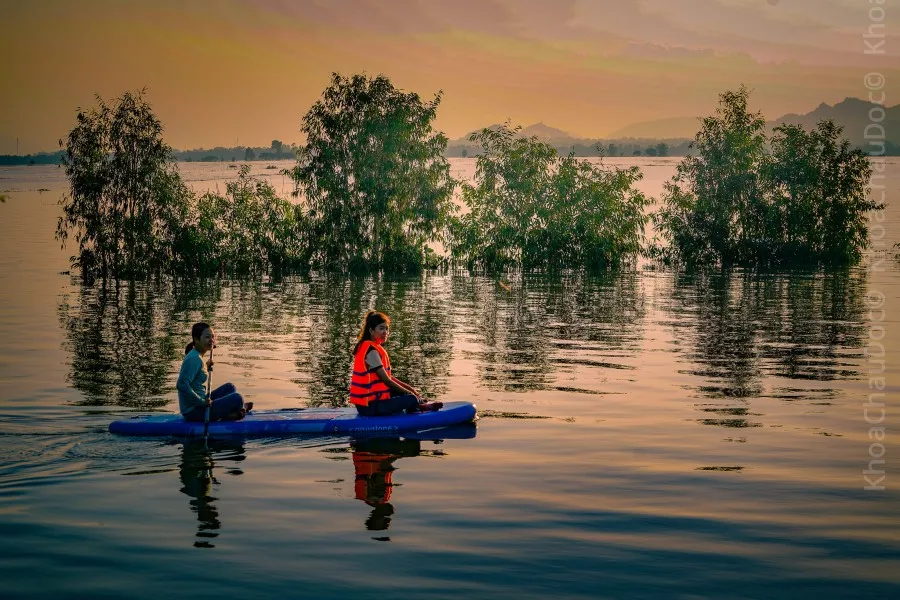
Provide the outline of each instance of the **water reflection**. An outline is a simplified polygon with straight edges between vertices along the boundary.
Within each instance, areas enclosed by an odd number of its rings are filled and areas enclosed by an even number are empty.
[[[114,281],[76,286],[77,298],[72,304],[68,296],[63,297],[58,309],[58,314],[66,336],[63,346],[71,355],[71,370],[68,379],[72,385],[86,396],[80,405],[117,405],[149,408],[162,406],[169,401],[161,396],[170,389],[171,362],[178,357],[178,343],[172,333],[171,291],[167,286]]]
[[[643,335],[644,303],[640,290],[638,273],[622,272],[598,277],[576,274],[558,276],[544,275],[527,275],[507,283],[486,278],[454,277],[452,289],[456,323],[463,340],[477,342],[483,349],[473,353],[479,378],[488,388],[509,391],[541,390],[550,388],[558,373],[585,367],[596,369],[632,369],[621,358],[634,356]],[[590,391],[565,388],[569,391],[586,392]]]
[[[189,503],[191,511],[197,516],[198,524],[194,546],[200,548],[214,548],[212,542],[219,534],[222,524],[219,518],[219,512],[215,504],[218,499],[212,495],[214,483],[217,487],[221,483],[215,476],[216,460],[242,462],[245,457],[243,444],[237,440],[219,439],[189,439],[183,443],[179,468],[179,477],[182,487],[178,490],[191,498]],[[239,475],[243,472],[237,468],[231,468],[224,471],[232,475]],[[221,464],[217,469],[222,470]]]
[[[364,315],[370,308],[385,312],[391,319],[391,338],[387,345],[393,368],[399,377],[421,390],[426,397],[436,397],[448,391],[449,366],[452,349],[452,323],[449,318],[450,297],[446,292],[443,278],[425,276],[418,278],[346,278],[333,276],[310,280],[309,339],[299,345],[297,368],[310,371],[309,400],[311,406],[340,406],[345,404],[352,361],[351,353]]]
[[[867,333],[864,321],[865,301],[868,285],[868,276],[864,268],[812,274],[805,277],[783,278],[775,284],[774,296],[782,300],[776,304],[780,310],[773,319],[768,319],[765,324],[770,326],[761,349],[762,356],[772,362],[771,374],[791,379],[826,381],[857,378],[861,375],[857,366],[863,358],[862,350]]]
[[[591,390],[553,386],[558,374],[583,369],[633,369],[621,359],[634,356],[640,342],[645,312],[636,273],[603,276],[527,276],[500,287],[494,279],[463,276],[425,276],[409,278],[349,278],[334,276],[296,277],[275,282],[173,281],[151,284],[114,283],[76,286],[75,302],[64,296],[58,311],[66,331],[66,347],[72,354],[70,381],[85,394],[87,404],[114,404],[144,408],[160,407],[169,401],[180,351],[191,323],[201,318],[213,323],[232,360],[231,365],[249,372],[263,368],[267,361],[294,357],[285,379],[290,379],[310,406],[345,406],[351,361],[350,354],[363,314],[372,307],[385,312],[393,319],[389,350],[396,373],[431,397],[441,397],[449,390],[451,360],[457,339],[467,347],[462,352],[474,355],[476,376],[489,388],[507,390],[561,389],[592,394]]]
[[[598,277],[579,275],[528,275],[504,283],[484,277],[426,275],[412,278],[313,276],[266,282],[179,281],[153,284],[114,283],[77,286],[73,302],[66,296],[58,307],[72,359],[70,382],[85,394],[85,404],[115,404],[145,408],[165,405],[173,395],[174,376],[190,324],[200,318],[213,322],[234,366],[251,376],[275,365],[274,377],[291,382],[309,406],[343,406],[346,402],[352,347],[364,312],[375,307],[392,317],[392,337],[388,347],[396,373],[434,398],[447,394],[450,386],[450,365],[455,350],[485,387],[500,391],[555,390],[598,394],[600,390],[560,385],[561,378],[590,383],[602,381],[605,373],[633,370],[648,325],[640,273],[624,272]],[[699,378],[698,392],[706,398],[729,399],[722,408],[733,409],[744,399],[767,395],[788,399],[796,396],[827,402],[834,392],[815,383],[857,377],[861,354],[866,273],[860,269],[828,272],[773,274],[740,272],[678,275],[661,301],[668,306],[667,324],[675,330],[675,344],[686,347],[682,371]],[[724,424],[753,423],[740,415],[705,415]]]
[[[352,459],[355,473],[354,488],[356,498],[370,506],[372,510],[365,522],[366,529],[370,531],[385,531],[389,528],[394,509],[390,502],[394,485],[393,480],[394,464],[399,458],[419,456],[421,452],[421,441],[413,439],[387,438],[372,438],[368,439],[355,440],[351,443]]]
[[[436,430],[412,433],[403,437],[369,437],[352,439],[350,445],[354,470],[354,497],[372,508],[364,523],[367,530],[374,532],[386,532],[396,511],[391,501],[394,489],[400,485],[394,482],[395,463],[402,458],[422,456],[446,456],[442,449],[422,449],[422,443],[428,440],[438,445],[447,439],[466,439],[475,438],[477,428],[473,422]],[[391,541],[387,535],[372,537],[377,541]]]
[[[202,319],[214,324],[220,342],[230,355],[231,366],[250,372],[263,368],[267,361],[293,358],[294,373],[285,372],[283,378],[292,381],[311,406],[345,406],[352,358],[350,354],[363,314],[372,307],[386,312],[393,318],[390,351],[395,370],[427,396],[441,396],[447,389],[452,342],[452,324],[448,318],[450,297],[442,288],[442,278],[379,279],[375,278],[352,279],[324,276],[267,282],[257,281],[174,280],[152,283],[109,282],[87,285],[73,279],[74,293],[62,296],[57,311],[66,335],[63,347],[71,353],[70,383],[85,394],[84,404],[157,408],[169,403],[174,392],[174,378],[191,323]]]
[[[707,274],[683,274],[676,276],[669,312],[676,339],[687,345],[687,366],[684,372],[699,377],[703,383],[695,387],[703,396],[721,401],[697,405],[705,414],[699,421],[704,424],[736,428],[760,426],[749,407],[749,399],[764,396],[791,399],[826,400],[833,395],[834,389],[818,386],[814,382],[858,378],[865,333],[864,318],[867,277],[863,269],[822,272],[761,273],[735,272]],[[778,379],[806,381],[811,383],[781,384]]]

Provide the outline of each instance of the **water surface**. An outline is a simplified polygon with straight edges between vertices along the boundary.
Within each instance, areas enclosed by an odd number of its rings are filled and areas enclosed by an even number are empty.
[[[297,277],[280,280],[83,284],[68,274],[67,255],[52,238],[64,176],[56,167],[0,167],[0,189],[10,197],[0,209],[0,529],[4,597],[349,597],[550,597],[891,597],[900,593],[900,528],[892,412],[897,391],[898,265],[886,250],[900,239],[900,162],[889,163],[884,234],[863,265],[849,270],[686,274],[641,268],[609,276],[559,275],[500,278],[429,274],[406,278]],[[435,399],[471,399],[483,413],[476,430],[449,431],[446,439],[357,440],[307,436],[200,441],[120,438],[106,432],[108,421],[137,412],[178,410],[173,382],[192,322],[208,319],[218,331],[214,384],[230,380],[262,409],[343,404],[351,344],[363,312],[372,306],[393,317],[390,351],[396,371]],[[226,164],[194,164],[180,167],[195,190],[223,188],[237,173]],[[646,173],[641,188],[655,196],[674,171],[675,159],[611,159],[612,164],[639,164]],[[863,412],[865,402],[882,377],[886,385],[886,437],[878,441]],[[863,470],[884,449],[886,490],[866,490]],[[286,194],[290,183],[263,162],[252,168]],[[474,161],[452,160],[455,175],[472,176]],[[883,332],[884,373],[871,341]]]

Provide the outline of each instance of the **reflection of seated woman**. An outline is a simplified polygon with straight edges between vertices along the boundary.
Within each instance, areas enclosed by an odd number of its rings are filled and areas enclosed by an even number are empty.
[[[394,469],[393,463],[399,458],[419,455],[421,451],[419,440],[401,440],[397,438],[371,438],[351,441],[352,456],[355,470],[355,494],[357,499],[364,502],[373,508],[365,523],[368,530],[381,531],[388,529],[394,509],[390,502],[393,487],[392,476]]]
[[[356,407],[359,414],[365,416],[384,416],[404,412],[410,413],[438,410],[444,405],[440,402],[426,402],[415,388],[392,375],[389,356],[383,346],[390,334],[390,320],[385,314],[370,310],[366,315],[353,353],[354,357],[350,388],[350,400]]]
[[[202,439],[185,440],[182,450],[182,456],[179,468],[179,475],[182,486],[179,491],[191,497],[190,505],[192,511],[196,513],[199,523],[194,547],[215,547],[208,541],[218,536],[217,530],[221,528],[218,511],[213,502],[217,499],[210,495],[212,483],[219,483],[212,475],[213,462],[212,455],[213,451],[232,450],[236,451],[239,457],[243,458],[243,447],[240,443],[225,441],[210,441],[208,446]]]

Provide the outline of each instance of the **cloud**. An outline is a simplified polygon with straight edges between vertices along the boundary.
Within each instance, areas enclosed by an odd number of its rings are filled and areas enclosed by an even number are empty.
[[[632,44],[652,44],[670,49],[687,48],[695,51],[704,49],[723,54],[742,54],[764,63],[786,61],[814,65],[833,65],[871,64],[871,58],[864,55],[860,35],[870,22],[866,4],[857,1],[854,6],[835,0],[782,0],[774,6],[755,0],[638,0],[631,2],[584,2],[578,5],[579,21],[584,30],[593,30],[597,36],[605,34],[626,35]],[[887,25],[887,32],[900,30],[898,16],[893,16],[894,27]],[[893,44],[891,54],[900,54],[900,44]]]
[[[309,24],[336,30],[364,31],[374,35],[407,35],[430,34],[458,30],[475,32],[513,34],[516,28],[516,15],[507,4],[498,0],[456,0],[452,3],[423,0],[312,0],[304,2],[294,2],[274,0],[252,0],[251,5],[260,11]]]
[[[265,143],[274,138],[295,142],[300,118],[328,83],[330,72],[386,74],[400,87],[429,97],[439,89],[446,91],[438,120],[452,137],[507,116],[526,124],[541,121],[582,135],[598,135],[634,121],[705,114],[714,106],[718,93],[744,82],[758,91],[753,97],[767,113],[805,112],[822,101],[833,102],[865,92],[860,79],[866,69],[881,68],[891,82],[900,80],[895,58],[900,49],[900,11],[889,14],[887,45],[895,62],[878,63],[864,54],[860,36],[869,18],[865,0],[780,0],[773,6],[763,0],[458,0],[197,0],[90,0],[80,4],[60,0],[10,4],[8,33],[0,40],[0,50],[19,59],[0,63],[0,78],[15,93],[0,97],[0,140],[18,137],[45,150],[70,127],[76,105],[92,105],[94,92],[110,99],[128,89],[150,86],[150,97],[167,126],[167,140],[179,147],[241,143]]]
[[[625,48],[618,55],[627,58],[670,61],[693,61],[699,59],[708,59],[716,57],[716,52],[710,48],[673,47],[647,42],[629,42]]]

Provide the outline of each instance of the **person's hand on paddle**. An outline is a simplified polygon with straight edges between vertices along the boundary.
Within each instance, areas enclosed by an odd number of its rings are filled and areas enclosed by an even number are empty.
[[[205,405],[208,406],[212,406],[212,400],[211,395],[208,394],[206,397]]]
[[[213,355],[212,351],[216,346],[216,339],[213,333],[210,344],[210,357],[206,363],[208,371],[213,371],[214,362],[212,357]]]

